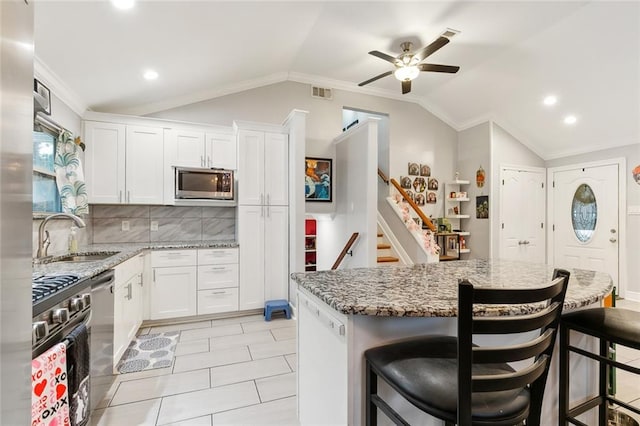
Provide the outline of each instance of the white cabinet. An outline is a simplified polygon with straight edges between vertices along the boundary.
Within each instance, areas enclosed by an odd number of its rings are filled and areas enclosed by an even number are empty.
[[[152,280],[152,287],[150,291],[150,316],[151,320],[188,316],[196,315],[197,311],[196,297],[197,285],[197,255],[196,250],[171,250],[169,251],[155,251],[151,254]]]
[[[239,130],[238,135],[238,200],[240,205],[288,205],[288,136],[283,134],[249,130]]]
[[[217,168],[233,170],[237,169],[237,163],[236,158],[237,148],[236,141],[232,133],[207,132],[205,135],[205,153],[207,161],[207,167],[212,168]]]
[[[121,124],[86,121],[84,134],[87,148],[85,154],[85,175],[89,202],[93,204],[163,204],[164,177],[163,173],[164,143],[163,129],[158,127],[131,126]]]
[[[238,310],[238,249],[232,248],[228,249],[198,249],[198,286],[197,309],[199,315],[233,311]]]
[[[240,270],[239,299],[239,310],[263,308],[265,300],[278,299],[288,299],[288,261],[289,247],[288,224],[288,208],[284,206],[238,206],[238,233],[240,262],[243,266]]]
[[[114,327],[113,331],[114,349],[114,365],[117,365],[117,363],[135,335],[142,322],[142,314],[144,307],[143,278],[143,269],[144,259],[142,254],[141,254],[120,264],[115,267],[114,304]]]
[[[84,174],[88,193],[89,202],[93,204],[116,204],[122,202],[122,196],[125,190],[125,173],[126,125],[119,124],[87,121],[84,125],[84,138],[86,145]]]
[[[232,133],[195,131],[175,128],[169,132],[169,137],[170,151],[167,167],[178,166],[200,168],[209,168],[236,169],[236,143]]]

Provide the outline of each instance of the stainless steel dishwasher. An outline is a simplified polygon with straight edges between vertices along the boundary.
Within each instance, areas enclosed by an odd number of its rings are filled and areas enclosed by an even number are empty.
[[[114,298],[114,270],[108,270],[91,279],[92,319],[91,323],[90,340],[91,366],[90,370],[91,380],[91,410],[95,409],[102,400],[115,379],[113,362]]]

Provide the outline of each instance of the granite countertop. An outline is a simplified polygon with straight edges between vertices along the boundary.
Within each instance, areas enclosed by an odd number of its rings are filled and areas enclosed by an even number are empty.
[[[553,267],[541,264],[500,260],[465,260],[408,266],[363,268],[346,270],[294,273],[290,276],[302,288],[310,292],[337,311],[346,314],[381,316],[442,317],[456,316],[457,308],[457,284],[459,279],[467,278],[472,284],[483,287],[506,288],[528,288],[541,286],[551,280]],[[573,309],[600,301],[613,290],[612,280],[608,274],[586,270],[570,269],[570,280],[563,309]],[[496,315],[516,315],[530,312],[532,308],[521,305],[505,305],[504,309],[497,308],[490,313]]]
[[[115,253],[107,259],[83,262],[56,262],[54,261],[71,253],[56,253],[42,261],[34,261],[32,271],[34,275],[70,273],[76,274],[83,278],[93,277],[107,270],[148,249],[156,250],[167,249],[212,248],[233,248],[238,247],[238,243],[232,240],[224,241],[180,242],[125,243],[103,244],[93,244],[80,247],[76,255],[95,253]]]

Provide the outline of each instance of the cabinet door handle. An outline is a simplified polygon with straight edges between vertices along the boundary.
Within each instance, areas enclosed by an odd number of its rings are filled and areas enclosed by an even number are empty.
[[[226,267],[213,267],[209,269],[211,270],[209,271],[223,271],[227,269]]]
[[[211,160],[210,156],[207,156],[207,167],[211,167]]]
[[[201,167],[204,167],[204,156],[201,155],[200,158],[200,163]]]
[[[260,204],[263,205],[264,203],[264,194],[261,194],[260,197]]]
[[[130,191],[127,191],[127,203],[130,203]]]
[[[127,300],[131,300],[132,298],[132,283],[129,283],[127,287],[127,294],[126,296]]]
[[[157,270],[153,269],[153,281],[155,284],[156,280],[156,271]]]
[[[261,206],[261,212],[260,217],[264,217],[264,206]]]
[[[224,291],[213,291],[209,294],[211,295],[215,295],[226,294],[226,292]]]
[[[270,194],[271,193],[267,194],[266,198],[267,200],[266,204],[269,205],[270,205]]]
[[[120,190],[119,193],[119,198],[118,202],[121,203],[122,203],[122,190]]]

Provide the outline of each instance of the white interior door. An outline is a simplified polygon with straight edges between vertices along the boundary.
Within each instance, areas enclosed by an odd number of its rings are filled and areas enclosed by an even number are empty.
[[[544,263],[545,261],[545,190],[544,186],[545,176],[544,169],[526,170],[504,167],[501,171],[501,177],[502,181],[500,199],[500,245],[499,258]]]
[[[556,267],[585,269],[609,273],[613,279],[614,285],[618,285],[619,263],[619,236],[618,209],[619,203],[618,164],[598,166],[553,172],[554,189],[552,187],[553,207],[552,215],[553,221],[553,262]]]

